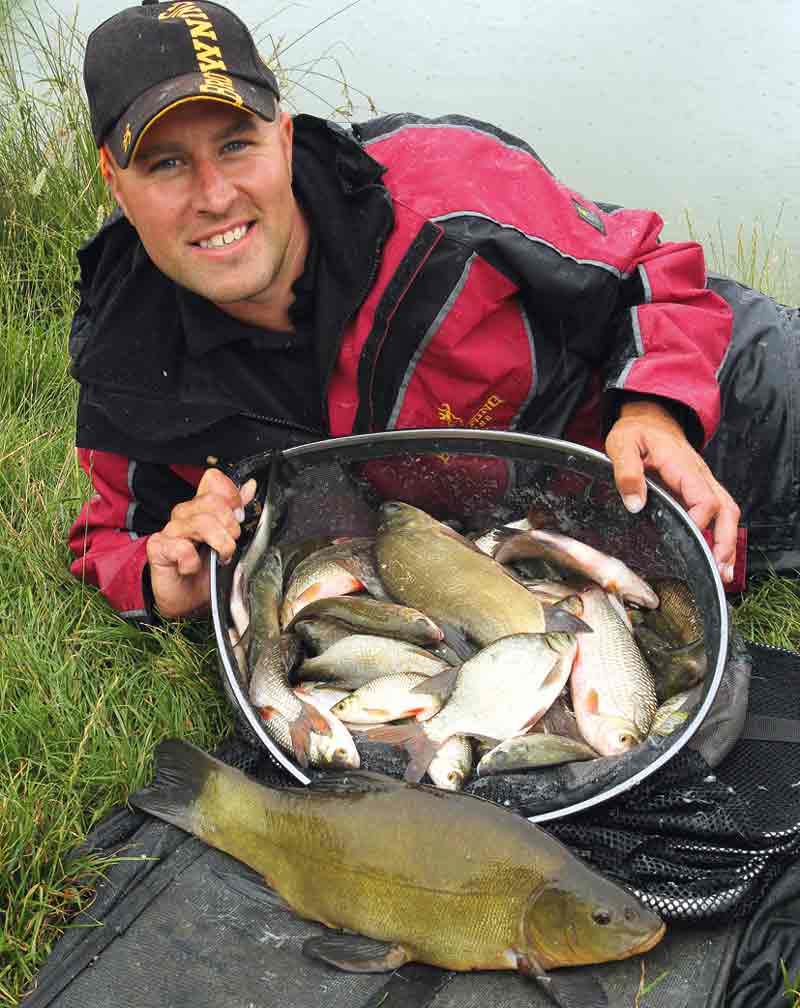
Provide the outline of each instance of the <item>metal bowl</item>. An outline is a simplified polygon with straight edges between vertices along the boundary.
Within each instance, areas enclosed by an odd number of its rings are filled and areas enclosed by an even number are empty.
[[[727,655],[728,617],[723,588],[705,539],[680,506],[660,487],[648,480],[648,499],[644,510],[634,517],[622,506],[607,456],[575,444],[550,438],[504,432],[463,430],[403,430],[316,442],[284,450],[281,462],[285,512],[272,541],[285,544],[315,535],[369,535],[375,531],[378,505],[385,499],[404,500],[428,510],[438,518],[460,523],[468,532],[521,518],[532,505],[555,512],[562,530],[621,559],[644,577],[672,576],[687,580],[703,618],[708,666],[698,706],[680,729],[657,744],[642,743],[634,759],[606,758],[596,784],[578,790],[576,801],[565,795],[554,776],[550,796],[527,817],[534,822],[567,816],[618,796],[658,770],[686,744],[703,721],[720,686]],[[228,636],[230,589],[235,562],[223,567],[212,553],[211,566],[212,613],[223,686],[243,729],[296,783],[308,784],[310,777],[270,740],[237,677],[237,665]],[[233,475],[241,483],[256,476],[262,497],[266,489],[267,455],[243,461]],[[237,556],[250,540],[246,532],[239,541]],[[550,772],[538,770],[517,776],[541,775]]]

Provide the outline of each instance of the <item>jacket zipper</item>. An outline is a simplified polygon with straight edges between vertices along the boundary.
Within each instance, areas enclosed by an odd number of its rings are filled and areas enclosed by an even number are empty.
[[[284,418],[278,417],[270,417],[258,414],[247,412],[240,412],[238,415],[242,417],[301,431],[323,437],[327,436],[325,431],[305,425],[301,423],[293,421],[289,421]]]
[[[352,309],[344,318],[337,332],[337,352],[334,357],[322,384],[322,404],[323,416],[328,417],[328,389],[331,375],[340,351],[345,328],[356,315],[362,306],[372,288],[379,269],[381,253],[393,223],[393,219],[384,229],[377,241],[375,247],[375,253],[372,259],[371,268],[366,281]],[[388,190],[386,190],[387,198],[391,207],[391,201],[388,197]]]

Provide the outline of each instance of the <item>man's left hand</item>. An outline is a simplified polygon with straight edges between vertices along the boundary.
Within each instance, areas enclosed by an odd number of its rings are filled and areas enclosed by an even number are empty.
[[[701,530],[713,525],[713,554],[723,582],[732,581],[736,551],[736,539],[740,510],[731,496],[716,479],[700,455],[693,449],[676,419],[658,403],[647,401],[623,403],[619,418],[610,430],[605,443],[606,451],[613,463],[615,483],[629,512],[636,513],[643,507],[646,499],[645,470],[656,472],[666,488],[678,498]]]

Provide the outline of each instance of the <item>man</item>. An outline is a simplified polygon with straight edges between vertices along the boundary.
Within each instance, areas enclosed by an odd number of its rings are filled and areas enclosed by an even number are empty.
[[[739,508],[697,452],[713,434],[719,418],[718,372],[730,340],[732,314],[725,300],[707,288],[699,245],[659,243],[660,219],[650,212],[602,209],[557,182],[525,143],[495,128],[457,116],[434,122],[413,116],[388,117],[347,130],[305,115],[293,120],[280,110],[277,84],[238,18],[221,6],[200,0],[129,7],[93,31],[86,49],[85,80],[103,175],[121,210],[81,252],[81,302],[70,339],[75,375],[81,383],[77,438],[80,458],[97,491],[72,528],[73,572],[99,585],[118,610],[139,619],[183,616],[208,603],[207,545],[230,559],[254,484],[238,489],[219,469],[203,465],[209,456],[232,461],[266,448],[391,427],[441,426],[442,403],[458,418],[490,400],[489,426],[571,437],[607,450],[622,499],[633,513],[645,504],[644,470],[652,471],[684,504],[699,527],[713,529],[713,554],[724,581],[733,576]]]

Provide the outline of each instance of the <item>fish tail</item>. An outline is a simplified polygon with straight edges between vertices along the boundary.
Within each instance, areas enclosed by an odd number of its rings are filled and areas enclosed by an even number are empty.
[[[194,808],[210,777],[220,768],[229,769],[222,763],[188,742],[174,739],[161,742],[157,747],[155,757],[155,775],[151,784],[129,797],[129,801],[132,805],[191,833],[198,834]]]
[[[329,723],[316,707],[301,698],[298,699],[302,709],[295,719],[289,722],[289,727],[292,746],[296,757],[300,765],[304,768],[308,766],[312,732],[318,734],[331,736],[331,728]]]
[[[408,724],[396,725],[386,725],[373,728],[364,733],[373,740],[382,741],[405,748],[411,758],[404,775],[406,782],[418,783],[424,775],[442,743],[431,740],[419,722],[413,722]]]
[[[549,608],[545,606],[545,633],[568,633],[573,634],[593,632],[591,627],[577,616],[565,609],[554,606]]]

